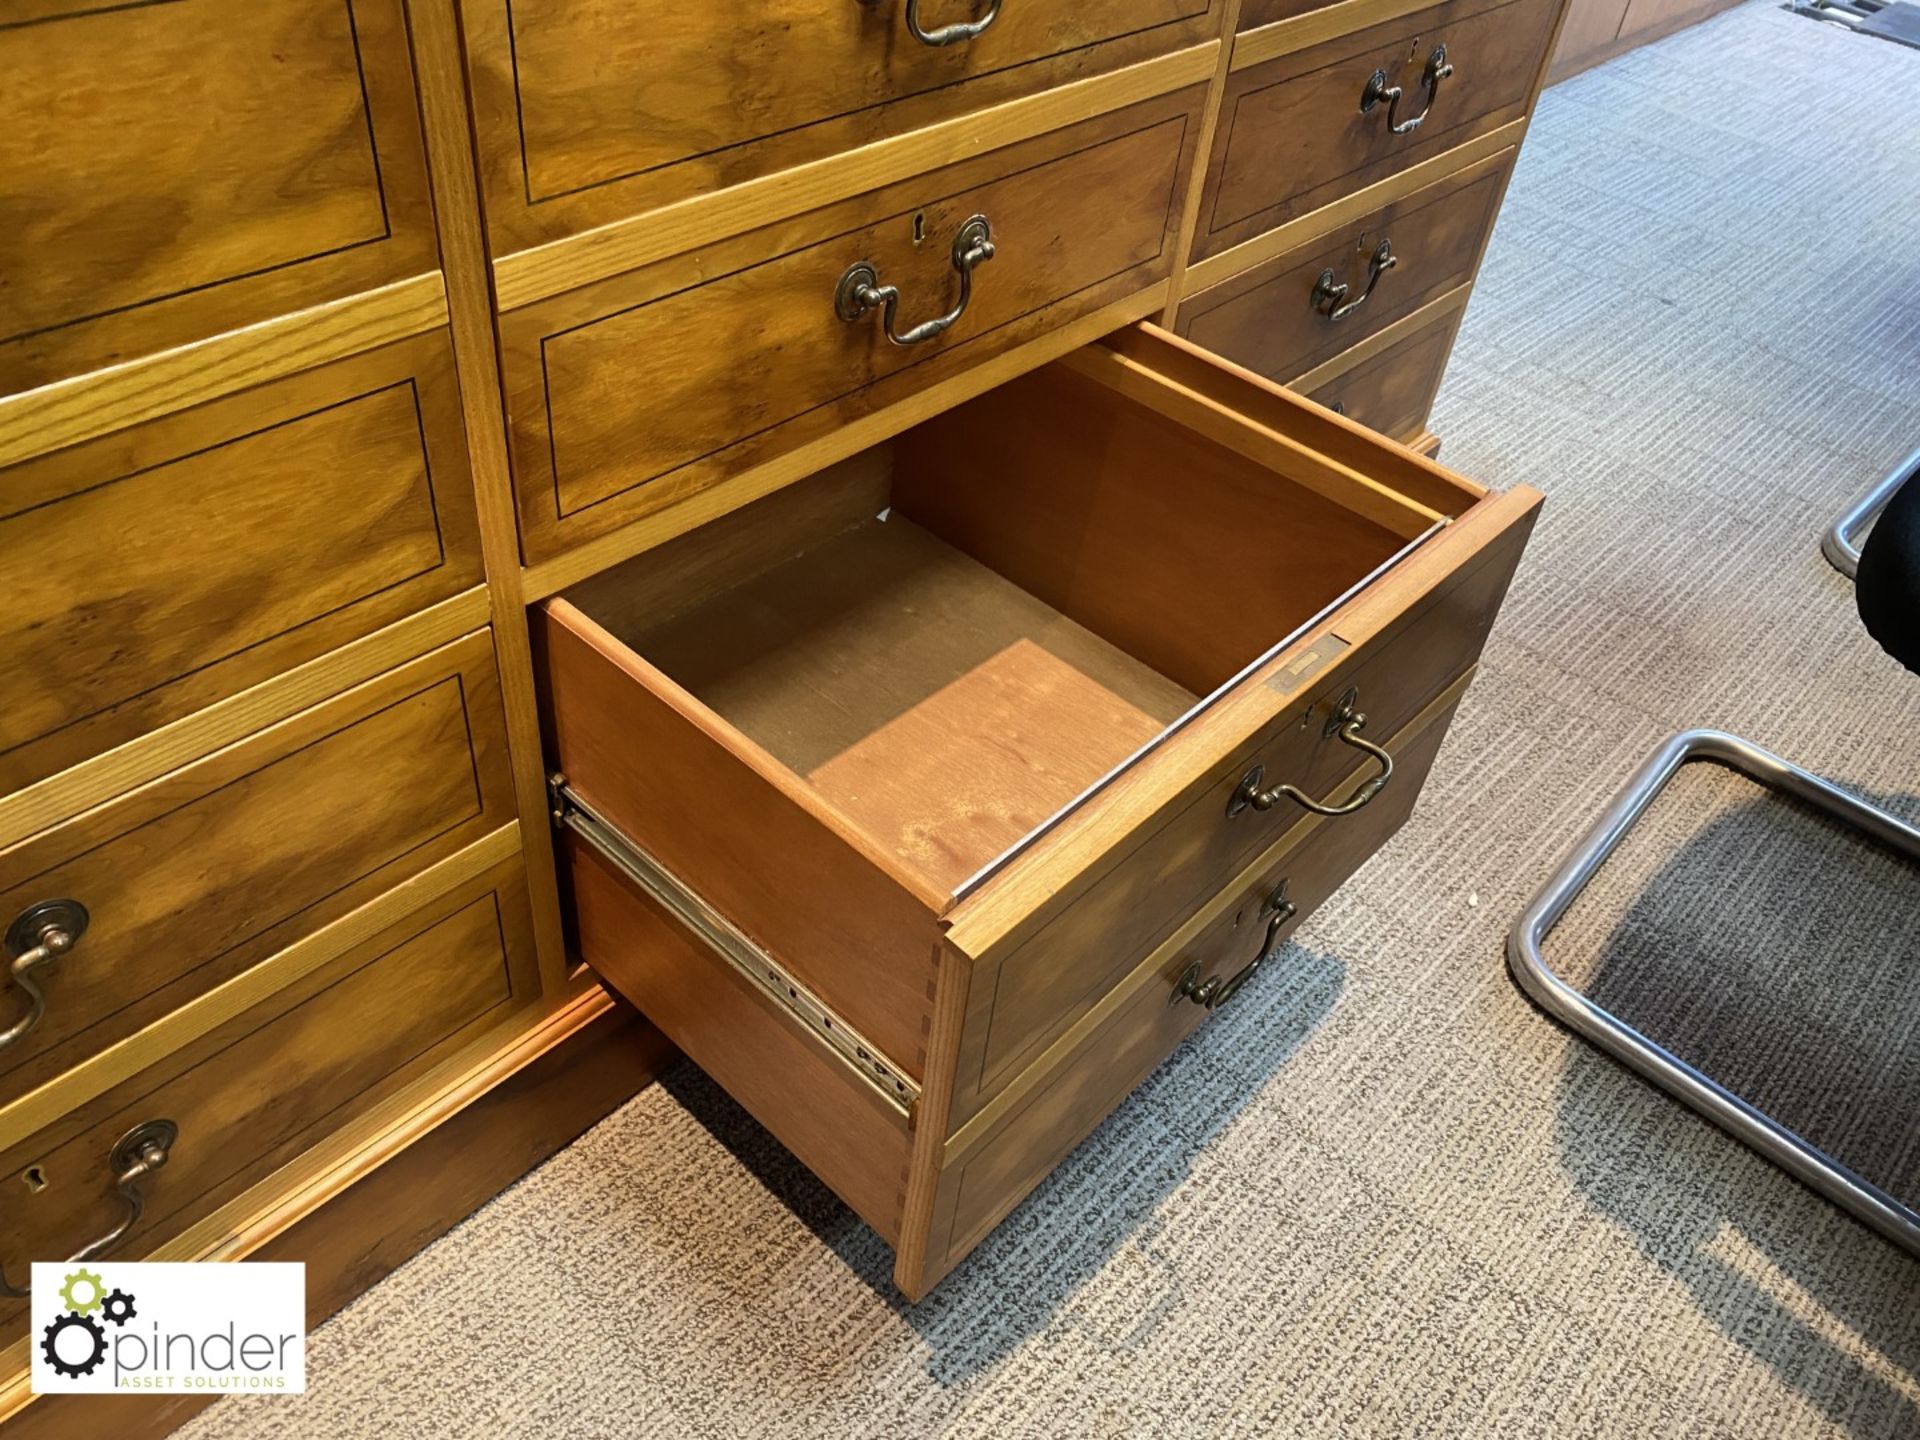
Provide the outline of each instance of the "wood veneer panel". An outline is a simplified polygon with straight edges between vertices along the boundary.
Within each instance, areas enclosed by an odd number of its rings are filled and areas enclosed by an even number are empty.
[[[500,324],[524,552],[534,561],[669,507],[1071,320],[1150,287],[1170,273],[1180,197],[1193,152],[1200,90],[1186,90],[1052,133],[808,215],[508,312]],[[966,219],[978,212],[992,223],[996,256],[978,267],[969,310],[941,338],[912,348],[890,345],[875,314],[853,324],[837,318],[832,300],[843,272],[865,259],[902,292],[901,326],[952,308],[958,291],[950,245]]]
[[[168,3],[12,6],[0,25],[0,164],[11,198],[0,245],[0,394],[18,391],[421,274],[437,264],[404,18],[399,0],[172,0]]]
[[[13,1175],[37,1165],[49,1182],[0,1218],[0,1250],[11,1273],[26,1261],[65,1255],[117,1224],[123,1208],[105,1164],[110,1147],[129,1127],[153,1118],[173,1119],[181,1132],[166,1166],[142,1184],[147,1203],[142,1221],[116,1252],[132,1259],[182,1230],[431,1065],[538,990],[521,867],[517,859],[435,901],[407,921],[323,967],[0,1156],[0,1173]],[[25,1304],[5,1300],[0,1313],[8,1340],[20,1334]]]
[[[494,252],[504,254],[802,165],[850,161],[864,145],[973,111],[1006,103],[1195,45],[1219,33],[1224,0],[1036,0],[1004,10],[985,33],[966,43],[931,48],[908,38],[901,1],[789,0],[775,11],[705,6],[642,10],[615,0],[467,0],[464,9]],[[938,28],[974,17],[978,7],[961,0],[926,0],[922,23]]]
[[[471,479],[447,332],[440,329],[0,470],[0,547],[22,563],[8,565],[7,607],[0,619],[0,685],[11,698],[0,710],[0,791],[21,788],[389,625],[479,583],[481,567]]]
[[[80,941],[41,981],[49,1002],[42,1023],[0,1054],[0,1101],[12,1098],[250,967],[513,819],[514,806],[490,636],[481,631],[11,848],[0,850],[0,918],[55,896],[87,905],[92,922]]]
[[[1219,253],[1448,148],[1454,147],[1526,115],[1563,0],[1451,0],[1442,4],[1240,69],[1229,75],[1219,138],[1208,165],[1195,259]],[[1429,116],[1416,131],[1391,134],[1386,103],[1362,111],[1359,102],[1376,67],[1405,92],[1400,119],[1417,114],[1428,98],[1423,75],[1434,47],[1444,45],[1456,73],[1442,82]]]

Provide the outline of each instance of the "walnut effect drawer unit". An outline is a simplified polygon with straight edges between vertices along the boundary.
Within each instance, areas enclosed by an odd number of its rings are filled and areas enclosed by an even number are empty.
[[[0,172],[8,177],[7,221],[0,233],[0,396],[433,271],[438,263],[402,0],[173,0],[159,4],[99,4],[38,0],[0,29]]]
[[[1193,254],[1196,260],[1222,252],[1439,153],[1525,116],[1564,0],[1453,0],[1444,4],[1300,49],[1286,49],[1271,59],[1242,65],[1243,58],[1269,50],[1258,30],[1239,35],[1204,184]]]
[[[1174,329],[1180,336],[1283,384],[1470,283],[1497,215],[1515,152],[1509,148],[1332,231],[1324,233],[1181,301]]]
[[[503,255],[799,166],[843,161],[863,145],[1203,43],[1218,34],[1225,0],[854,0],[790,0],[779,6],[637,6],[616,0],[464,0],[463,12],[492,252]]]
[[[1172,268],[1181,193],[1193,159],[1203,89],[1190,89],[1101,117],[502,315],[499,327],[524,553],[531,562],[674,504],[1010,348],[1165,279]],[[897,288],[899,309],[860,306],[848,277],[861,265],[872,286]],[[904,333],[937,317],[952,323],[907,345],[890,343],[883,326]]]
[[[583,956],[690,1050],[900,1250],[899,1284],[917,1297],[954,1257],[927,1250],[936,1142],[978,1114],[1304,813],[1278,786],[1324,797],[1379,760],[1368,737],[1396,735],[1472,668],[1529,531],[1539,496],[1523,488],[1496,496],[1162,333],[1142,326],[1072,355],[547,602],[539,626],[547,721],[565,821],[615,858],[571,863]],[[684,1017],[724,963],[669,933],[687,923],[736,969],[724,1016]],[[774,1076],[838,1070],[845,1117],[825,1115]]]
[[[0,1222],[0,1252],[12,1282],[23,1282],[16,1256],[66,1255],[121,1226],[131,1211],[115,1185],[122,1140],[140,1133],[166,1140],[165,1162],[136,1183],[143,1205],[138,1222],[113,1247],[117,1259],[143,1256],[414,1077],[536,992],[522,872],[516,862],[484,874],[138,1075],[0,1153],[0,1169],[14,1194]],[[0,1336],[10,1340],[20,1332],[25,1302],[0,1299]]]
[[[71,950],[29,976],[45,1005],[36,1020],[27,996],[11,986],[0,1026],[30,1025],[0,1048],[0,1101],[9,1101],[292,944],[516,818],[491,636],[483,631],[423,657],[0,853],[0,924],[10,924],[52,901],[80,905],[90,918]]]
[[[480,549],[460,404],[446,332],[442,328],[0,470],[0,550],[46,562],[11,565],[0,635],[0,793],[23,787],[480,583]]]
[[[1348,419],[1408,445],[1426,436],[1428,416],[1442,381],[1459,322],[1458,310],[1434,324],[1428,325],[1322,380],[1315,371],[1290,383],[1290,387]]]

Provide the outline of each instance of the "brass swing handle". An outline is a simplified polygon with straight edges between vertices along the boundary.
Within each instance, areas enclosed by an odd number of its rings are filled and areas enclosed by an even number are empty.
[[[1201,980],[1201,964],[1196,961],[1190,963],[1182,974],[1169,1003],[1186,999],[1212,1012],[1226,1005],[1261,969],[1277,950],[1280,928],[1297,913],[1297,906],[1286,896],[1287,882],[1284,878],[1263,908],[1269,922],[1261,947],[1255,958],[1232,976],[1224,978],[1217,974]]]
[[[1330,720],[1325,733],[1372,757],[1380,766],[1380,772],[1364,783],[1351,799],[1341,805],[1328,805],[1314,799],[1288,783],[1264,789],[1264,766],[1256,764],[1246,774],[1228,801],[1227,816],[1232,818],[1248,808],[1265,812],[1285,797],[1316,815],[1335,817],[1353,814],[1371,803],[1386,786],[1394,774],[1394,759],[1388,751],[1360,736],[1368,717],[1354,710],[1355,696],[1350,690]]]
[[[1363,92],[1359,107],[1362,113],[1369,113],[1383,101],[1388,103],[1388,126],[1390,133],[1397,135],[1410,133],[1419,127],[1429,115],[1436,100],[1441,82],[1454,74],[1454,67],[1448,62],[1445,44],[1436,46],[1429,56],[1424,70],[1422,83],[1427,93],[1427,102],[1421,113],[1404,121],[1397,120],[1398,105],[1403,97],[1403,86],[1388,86],[1386,69],[1376,69],[1369,78]]]
[[[1342,320],[1362,306],[1371,296],[1384,273],[1397,265],[1399,259],[1393,252],[1390,239],[1383,238],[1369,259],[1369,279],[1365,291],[1356,299],[1346,302],[1352,287],[1348,282],[1338,281],[1335,270],[1328,268],[1322,271],[1315,284],[1310,299],[1315,309],[1331,321]]]
[[[899,290],[894,285],[882,285],[874,264],[863,261],[851,266],[841,277],[835,292],[835,313],[845,322],[856,322],[877,308],[882,311],[885,337],[895,346],[910,347],[931,341],[951,328],[965,314],[972,297],[974,268],[995,258],[989,220],[977,214],[963,223],[951,246],[952,262],[961,279],[959,300],[951,312],[919,324],[903,334],[896,330]]]
[[[121,1137],[109,1152],[108,1165],[126,1212],[113,1228],[65,1260],[68,1265],[93,1260],[117,1244],[136,1226],[144,1212],[145,1199],[139,1188],[140,1182],[165,1165],[178,1137],[178,1127],[172,1120],[159,1119],[141,1123]],[[31,1289],[13,1285],[0,1266],[0,1294],[13,1298],[29,1298]]]
[[[6,932],[5,946],[11,957],[7,972],[10,982],[28,997],[28,1010],[0,1033],[0,1051],[4,1051],[35,1029],[46,1013],[47,1003],[36,974],[70,951],[84,933],[90,920],[86,908],[77,901],[63,899],[39,902],[17,916]]]
[[[1001,12],[1003,0],[990,0],[986,14],[976,21],[957,23],[929,31],[921,25],[919,16],[921,0],[907,0],[905,11],[907,28],[914,39],[925,46],[939,48],[975,39],[993,25]]]

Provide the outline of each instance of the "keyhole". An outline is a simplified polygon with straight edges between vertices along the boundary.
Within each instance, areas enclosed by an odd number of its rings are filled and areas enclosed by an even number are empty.
[[[924,243],[926,236],[926,224],[924,212],[915,213],[913,221],[913,243],[918,246]]]
[[[38,1193],[46,1188],[49,1182],[43,1167],[39,1165],[33,1165],[28,1167],[23,1173],[22,1178],[31,1193]]]
[[[1413,64],[1418,58],[1420,50],[1421,37],[1417,36],[1413,38],[1406,64]]]

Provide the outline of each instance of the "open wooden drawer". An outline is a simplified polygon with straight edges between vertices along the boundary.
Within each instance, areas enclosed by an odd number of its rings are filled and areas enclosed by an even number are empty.
[[[677,539],[546,603],[539,621],[546,716],[581,952],[898,1248],[897,1283],[917,1298],[965,1252],[930,1240],[952,1138],[1054,1074],[1099,1115],[1120,1097],[1079,1083],[1063,1060],[1168,943],[1319,807],[1337,810],[1313,834],[1368,829],[1417,787],[1425,762],[1387,778],[1396,739],[1438,745],[1434,708],[1474,666],[1541,499],[1525,487],[1497,495],[1151,327],[1140,326],[1000,387],[877,448]],[[977,1184],[968,1213],[1005,1213]]]

